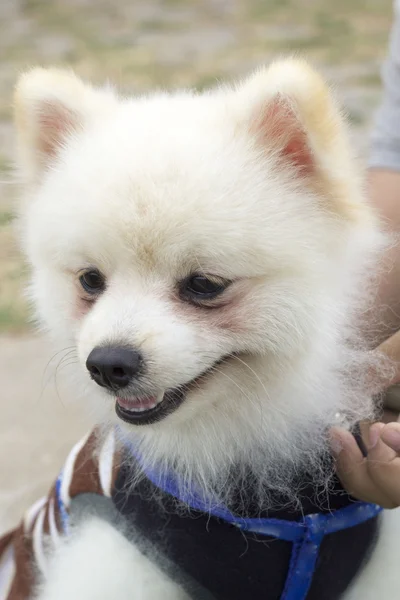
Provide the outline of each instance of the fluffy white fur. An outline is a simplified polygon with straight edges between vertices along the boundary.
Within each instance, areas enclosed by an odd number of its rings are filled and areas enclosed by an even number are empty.
[[[53,558],[49,568],[50,572],[46,582],[38,589],[35,597],[39,600],[68,600],[72,599],[87,600],[149,600],[159,598],[165,600],[189,600],[187,594],[181,590],[114,527],[101,519],[91,518],[69,537],[70,538]]]
[[[230,473],[233,464],[238,474],[256,478],[259,504],[267,505],[273,490],[296,494],[292,476],[302,468],[311,472],[316,482],[326,481],[327,428],[339,420],[351,424],[372,414],[373,378],[369,375],[376,364],[354,330],[355,318],[368,300],[369,279],[383,242],[376,220],[364,199],[339,110],[322,80],[304,62],[289,60],[272,64],[234,87],[224,87],[202,94],[184,92],[125,99],[110,90],[94,90],[67,72],[34,70],[23,76],[16,89],[16,118],[19,132],[20,170],[26,183],[21,212],[22,241],[33,271],[31,290],[40,321],[64,347],[75,349],[80,364],[76,368],[77,391],[91,406],[101,423],[116,422],[113,399],[91,381],[84,366],[91,349],[107,341],[138,347],[148,362],[146,376],[138,385],[138,393],[151,394],[189,382],[225,355],[236,354],[188,396],[178,410],[156,425],[141,427],[121,425],[121,440],[134,442],[148,466],[175,471],[183,488],[196,484],[212,502],[217,498],[228,504],[231,498]],[[209,310],[188,306],[176,296],[176,282],[198,270],[235,281],[226,293],[226,306]],[[76,273],[86,267],[95,266],[107,277],[108,288],[89,310],[80,304]]]

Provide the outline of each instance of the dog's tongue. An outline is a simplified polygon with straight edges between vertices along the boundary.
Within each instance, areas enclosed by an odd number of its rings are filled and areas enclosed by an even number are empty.
[[[131,411],[143,411],[148,410],[154,408],[158,404],[159,400],[155,395],[150,397],[132,398],[128,399],[122,398],[117,398],[118,405],[126,410]]]

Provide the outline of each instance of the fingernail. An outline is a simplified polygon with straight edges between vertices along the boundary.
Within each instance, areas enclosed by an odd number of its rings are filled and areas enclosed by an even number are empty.
[[[377,444],[380,437],[381,432],[384,427],[384,423],[375,423],[370,427],[369,432],[369,449],[370,449],[374,448]]]
[[[392,447],[392,449],[396,450],[396,451],[400,450],[400,432],[397,430],[391,427],[385,427],[385,432],[383,437],[385,442],[386,443]]]
[[[337,455],[342,451],[343,447],[343,443],[340,438],[333,435],[331,435],[330,440],[330,444],[331,450],[334,455]]]

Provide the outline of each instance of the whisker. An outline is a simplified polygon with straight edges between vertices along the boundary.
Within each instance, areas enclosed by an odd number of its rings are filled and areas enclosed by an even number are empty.
[[[256,371],[235,353],[232,353],[227,357],[235,359],[242,364],[253,374],[256,379],[261,385],[266,397],[270,400],[271,396],[265,385]],[[271,402],[271,407],[275,412],[285,416],[285,412],[277,405]],[[263,412],[263,407],[262,403],[259,403],[260,409],[261,418],[264,418]],[[226,376],[228,375],[220,370],[218,372]],[[215,356],[210,354],[208,358],[215,358]],[[241,391],[244,395],[244,390],[243,390],[238,386]],[[214,366],[210,371],[217,369]],[[254,403],[254,399],[252,397],[250,400]],[[249,400],[248,396],[244,396],[247,397]]]
[[[71,364],[78,364],[78,361],[76,356],[76,360],[71,356],[72,352],[71,351],[61,358],[57,365],[56,370],[55,368],[54,379],[55,387],[57,395],[61,403],[65,406],[62,400],[59,392],[58,383],[58,376],[60,369],[69,365],[68,360],[72,360]]]
[[[45,382],[45,377],[51,363],[57,356],[63,352],[67,353],[60,359],[62,360],[73,353],[75,350],[75,348],[71,346],[63,349],[57,352],[50,358],[45,367],[42,376],[40,393],[37,399],[38,404],[42,398],[45,391],[52,377],[51,373]]]
[[[261,385],[264,391],[268,398],[270,397],[265,385],[262,381],[260,377],[253,368],[237,355],[236,354],[232,354],[231,356],[242,364],[255,376],[257,380]]]
[[[60,372],[66,369],[66,368],[70,366],[79,364],[79,361],[77,360],[71,360],[68,362],[64,362],[60,365],[59,369],[59,373]]]
[[[218,366],[215,366],[210,368],[209,372],[215,372],[221,374],[234,384],[249,402],[253,402],[253,399],[249,396],[246,393],[236,381],[226,373],[220,369],[219,370]],[[201,390],[201,386],[199,382],[197,382],[196,385]]]
[[[41,383],[43,387],[43,381],[47,371],[52,361],[60,354],[64,352],[68,353],[66,355],[75,351],[75,347],[74,346],[70,346],[65,348],[64,348],[55,353],[49,360],[46,365],[43,372],[42,378],[42,382]]]

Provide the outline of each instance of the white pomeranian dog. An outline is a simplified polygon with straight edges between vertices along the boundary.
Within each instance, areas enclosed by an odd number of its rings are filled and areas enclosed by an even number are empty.
[[[19,144],[19,167],[24,184],[19,221],[24,249],[32,268],[31,292],[41,324],[64,346],[77,349],[76,389],[98,418],[105,435],[111,426],[117,433],[131,492],[151,473],[174,480],[177,501],[175,518],[183,519],[185,500],[195,490],[211,520],[215,505],[243,518],[268,518],[292,503],[294,511],[304,512],[304,487],[311,482],[320,497],[332,495],[332,467],[329,457],[328,428],[340,422],[351,428],[373,414],[374,377],[370,373],[380,368],[359,335],[359,318],[371,296],[371,280],[385,242],[371,208],[366,203],[340,112],[321,78],[302,61],[283,59],[234,86],[222,86],[204,93],[157,93],[144,97],[122,98],[112,89],[94,89],[66,71],[34,69],[21,77],[16,90],[15,110]],[[202,593],[180,583],[128,535],[97,516],[87,516],[55,551],[36,594],[41,600],[88,599],[149,600],[191,598],[260,598],[256,583],[250,583],[246,597],[231,589],[220,593],[210,566],[209,584],[188,567],[191,577],[201,582]],[[275,586],[263,596],[273,599],[394,599],[399,595],[400,577],[396,556],[400,516],[394,511],[379,517],[379,535],[343,589],[331,592],[313,591],[312,582],[295,592]],[[266,553],[262,570],[272,579],[276,567]],[[220,570],[229,569],[236,558],[220,556]],[[175,546],[165,522],[166,547]],[[163,503],[152,490],[152,508]],[[245,567],[239,562],[236,570],[246,577]]]

